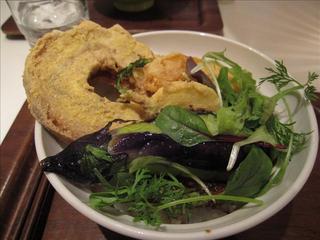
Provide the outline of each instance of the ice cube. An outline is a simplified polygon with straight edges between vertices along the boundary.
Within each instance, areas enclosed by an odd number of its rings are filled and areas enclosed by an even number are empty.
[[[38,5],[33,4],[26,5],[30,8],[25,11],[25,16],[23,19],[24,25],[27,25],[32,28],[39,28],[43,29],[50,28],[58,28],[62,26],[68,25],[80,19],[83,14],[83,10],[81,5],[76,2],[68,2],[56,0],[54,1],[46,1],[41,4],[37,3]]]

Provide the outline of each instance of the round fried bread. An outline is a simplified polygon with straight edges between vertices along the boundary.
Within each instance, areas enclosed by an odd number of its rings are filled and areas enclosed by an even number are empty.
[[[131,120],[141,120],[140,107],[136,104],[114,102],[95,93],[93,87],[88,84],[88,79],[91,75],[99,70],[112,70],[117,72],[131,63],[142,57],[147,58],[153,58],[153,53],[147,46],[137,41],[119,25],[106,29],[90,21],[83,21],[81,24],[66,32],[54,31],[43,36],[36,44],[27,57],[23,79],[30,111],[39,122],[65,142],[70,141],[97,130],[101,128],[114,119]]]

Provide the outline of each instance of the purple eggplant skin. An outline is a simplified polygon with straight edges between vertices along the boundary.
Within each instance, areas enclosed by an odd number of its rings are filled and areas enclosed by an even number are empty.
[[[129,159],[133,159],[140,156],[153,155],[167,157],[173,156],[177,154],[183,152],[184,148],[183,146],[177,143],[169,137],[163,134],[157,134],[146,132],[142,133],[135,133],[119,135],[114,136],[108,145],[108,153],[113,154],[128,153]]]
[[[179,163],[183,165],[195,168],[204,169],[223,171],[226,169],[231,152],[233,146],[233,142],[211,141],[207,142],[204,142],[191,147],[186,149],[186,153],[184,158],[180,158]],[[238,155],[237,161],[237,165],[244,159],[246,155],[246,151],[242,148],[241,148]]]
[[[187,59],[186,66],[186,73],[198,82],[216,90],[216,88],[215,86],[209,78],[205,73],[204,71],[200,70],[195,73],[191,74],[191,70],[195,67],[197,66],[197,64],[193,59],[192,57],[188,57]]]
[[[127,153],[130,160],[140,156],[152,155],[165,157],[169,160],[176,162],[189,167],[210,170],[225,170],[227,165],[233,144],[232,142],[212,141],[204,142],[191,147],[186,147],[181,145],[165,135],[161,134],[147,133],[134,133],[114,136],[112,140],[109,142],[108,149],[108,153],[114,154]],[[238,163],[245,158],[245,152],[241,150],[238,156]]]
[[[40,165],[43,171],[52,172],[56,173],[76,182],[84,184],[88,184],[97,180],[94,174],[85,174],[81,167],[81,161],[82,157],[86,154],[85,147],[89,144],[95,147],[102,147],[106,145],[111,139],[111,135],[109,129],[112,124],[108,124],[107,126],[98,131],[88,135],[82,137],[68,145],[64,150],[57,154],[46,158],[41,161]],[[116,156],[116,158],[122,158],[127,157],[122,155],[120,156]]]

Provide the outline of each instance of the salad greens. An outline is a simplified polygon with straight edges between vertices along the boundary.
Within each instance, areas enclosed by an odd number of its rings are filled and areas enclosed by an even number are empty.
[[[314,87],[312,84],[315,83],[313,82],[319,78],[319,74],[318,74],[314,72],[310,73],[309,71],[308,75],[308,79],[306,83],[304,84],[301,83],[289,75],[287,69],[283,63],[283,61],[276,60],[275,63],[275,69],[273,68],[265,68],[273,75],[267,76],[269,77],[262,78],[260,84],[264,83],[265,82],[269,82],[273,84],[278,88],[276,89],[281,89],[286,86],[290,83],[294,83],[298,89],[302,89],[304,90],[305,98],[310,101],[315,99],[317,98],[315,85]]]
[[[127,209],[134,217],[134,221],[142,221],[148,225],[159,226],[163,221],[163,213],[172,218],[189,218],[188,211],[189,208],[196,207],[211,200],[216,200],[233,201],[261,205],[262,201],[260,200],[244,197],[224,195],[202,195],[195,191],[186,188],[176,177],[169,173],[162,173],[159,175],[155,175],[147,169],[142,168],[135,172],[134,176],[126,180],[127,184],[115,189],[108,189],[107,191],[96,193],[92,193],[90,196],[90,206],[103,211],[106,208],[116,203],[120,203],[127,204]]]
[[[161,157],[155,156],[144,156],[134,159],[129,165],[129,173],[135,172],[136,171],[141,168],[151,166],[157,165],[161,165],[167,167],[164,172],[170,172],[170,170],[176,171],[181,174],[190,178],[200,185],[200,186],[208,195],[212,195],[209,189],[208,188],[199,177],[193,174],[185,167],[177,163],[168,161],[165,159]]]
[[[177,142],[185,146],[191,146],[203,142],[211,140],[209,137],[210,133],[205,123],[201,117],[194,113],[188,110],[175,106],[166,106],[160,113],[156,119],[155,123],[163,133],[167,135]]]
[[[264,151],[254,145],[247,156],[241,163],[237,169],[231,177],[227,183],[224,194],[240,196],[251,197],[255,197],[266,184],[268,180],[272,170],[272,162],[268,155]]]
[[[231,151],[230,156],[228,163],[227,170],[229,171],[233,168],[235,163],[237,159],[240,148],[246,145],[258,142],[268,143],[274,146],[278,145],[276,140],[275,140],[274,136],[270,134],[267,130],[266,126],[262,126],[258,128],[249,136],[249,137],[243,140],[234,143],[233,147]]]
[[[313,83],[320,76],[315,73],[309,73],[307,82],[302,84],[289,75],[282,61],[275,61],[275,67],[266,69],[271,75],[261,79],[260,84],[267,82],[273,84],[279,92],[269,98],[258,92],[256,81],[249,72],[225,56],[225,51],[221,52],[209,52],[204,55],[200,64],[196,64],[192,59],[188,59],[187,66],[190,77],[214,89],[218,93],[221,108],[216,112],[198,113],[176,106],[165,106],[153,121],[135,123],[110,131],[111,123],[99,131],[79,139],[71,144],[59,154],[42,160],[41,165],[44,171],[56,172],[87,187],[95,186],[95,191],[90,195],[89,202],[90,206],[103,212],[117,209],[120,213],[132,215],[134,219],[156,227],[163,223],[181,222],[187,224],[192,217],[192,210],[207,208],[224,211],[220,204],[240,207],[247,203],[262,205],[262,201],[256,198],[262,195],[281,182],[291,158],[305,147],[310,133],[298,133],[294,129],[293,115],[284,97],[303,89],[305,98],[308,102],[316,97]],[[120,92],[126,91],[121,85],[122,80],[131,76],[134,69],[142,67],[150,61],[146,59],[139,59],[117,73],[116,86]],[[283,101],[288,114],[288,122],[282,122],[274,111],[279,100]],[[213,191],[213,186],[218,185],[224,186],[221,191]],[[218,67],[219,73],[214,73]]]

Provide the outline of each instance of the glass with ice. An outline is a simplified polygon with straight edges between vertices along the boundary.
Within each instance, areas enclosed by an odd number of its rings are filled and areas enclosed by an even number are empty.
[[[14,19],[19,29],[32,47],[42,35],[55,29],[64,31],[79,23],[82,19],[88,19],[88,10],[86,0],[7,0],[8,5],[12,13]]]

